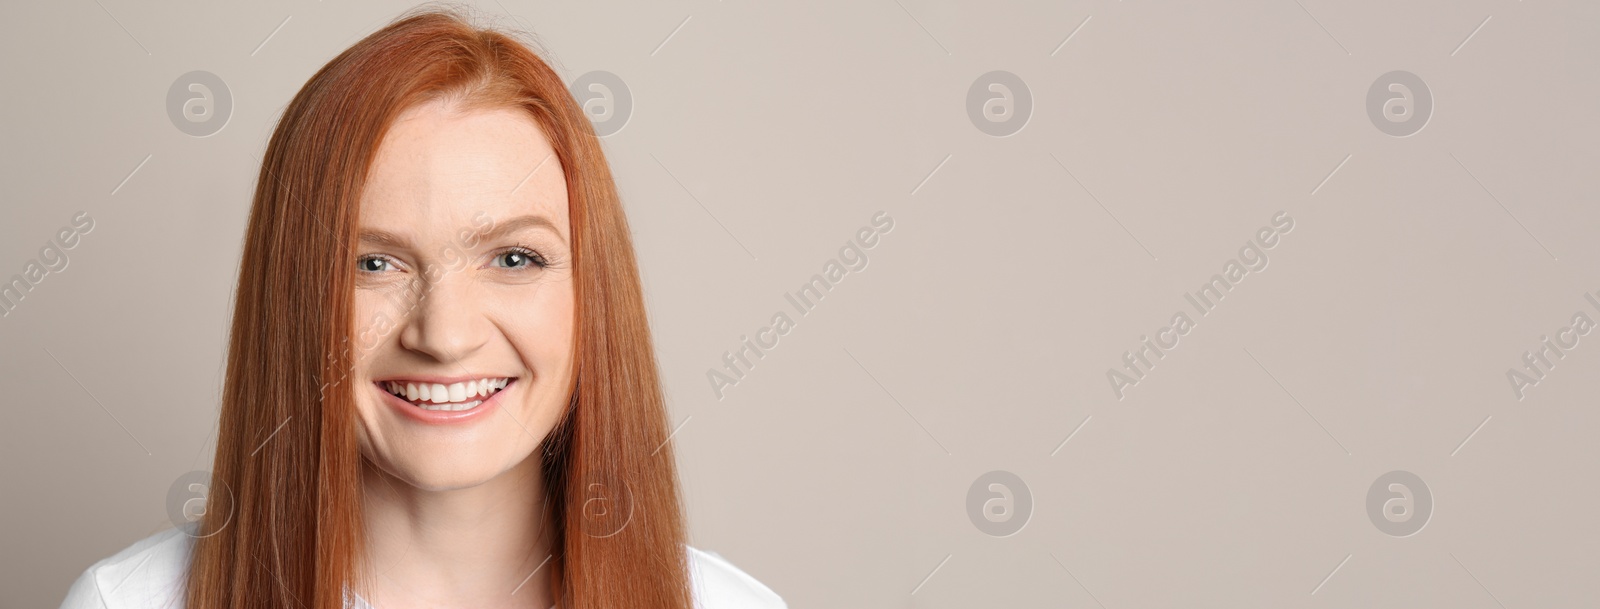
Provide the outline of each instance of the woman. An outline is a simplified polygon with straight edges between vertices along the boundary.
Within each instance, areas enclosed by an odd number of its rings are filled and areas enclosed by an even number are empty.
[[[668,426],[629,232],[604,155],[588,120],[555,72],[522,44],[445,11],[409,14],[354,45],[318,72],[289,104],[263,158],[241,263],[212,487],[202,520],[155,535],[89,568],[71,589],[63,607],[305,608],[516,607],[784,607],[777,594],[721,558],[686,545]]]

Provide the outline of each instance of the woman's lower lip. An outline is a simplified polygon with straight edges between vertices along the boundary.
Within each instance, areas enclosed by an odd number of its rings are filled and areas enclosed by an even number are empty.
[[[508,385],[490,396],[474,407],[464,410],[428,410],[390,393],[377,383],[373,383],[373,388],[382,394],[384,401],[405,416],[422,423],[435,424],[451,424],[468,422],[486,416],[489,411],[497,407],[500,401],[500,397],[515,385],[516,381],[514,378]]]

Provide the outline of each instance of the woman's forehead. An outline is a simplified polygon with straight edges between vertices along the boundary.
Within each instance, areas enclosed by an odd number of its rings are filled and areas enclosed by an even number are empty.
[[[567,234],[567,194],[561,164],[547,138],[532,118],[519,109],[456,111],[435,102],[408,110],[392,127],[380,147],[364,187],[361,200],[363,226],[372,223],[471,225],[480,218],[503,219],[529,214],[546,216]]]

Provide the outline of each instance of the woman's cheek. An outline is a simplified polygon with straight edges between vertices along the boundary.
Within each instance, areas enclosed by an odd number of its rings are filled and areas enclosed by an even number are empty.
[[[499,325],[507,331],[508,338],[529,366],[536,370],[558,368],[560,363],[569,358],[574,337],[575,312],[572,285],[571,281],[543,280],[528,284],[521,289],[507,290],[502,293],[503,300],[496,307],[500,314]]]

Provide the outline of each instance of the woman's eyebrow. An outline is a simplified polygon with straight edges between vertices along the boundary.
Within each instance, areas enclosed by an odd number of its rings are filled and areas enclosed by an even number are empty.
[[[409,243],[406,239],[384,231],[372,229],[368,229],[361,232],[358,238],[361,242],[387,246],[397,248],[405,248],[409,247]]]
[[[543,216],[533,215],[520,216],[495,224],[493,228],[483,233],[483,240],[494,240],[530,227],[547,229],[561,239],[565,246],[566,240],[551,220]]]
[[[502,222],[494,224],[492,228],[482,233],[480,239],[486,241],[503,237],[528,228],[543,228],[554,234],[565,243],[565,239],[552,221],[544,216],[524,215]],[[410,242],[405,238],[386,231],[374,229],[366,229],[361,232],[358,238],[361,242],[403,249],[410,247]]]

